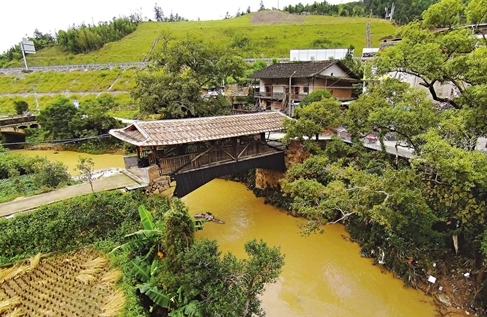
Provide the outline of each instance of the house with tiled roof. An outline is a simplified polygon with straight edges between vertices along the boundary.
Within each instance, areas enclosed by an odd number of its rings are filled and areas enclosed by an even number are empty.
[[[250,75],[249,78],[254,78],[259,80],[259,87],[255,95],[261,108],[268,110],[279,110],[291,114],[293,105],[297,104],[310,93],[318,89],[326,89],[336,98],[341,101],[347,101],[352,99],[353,84],[360,82],[360,78],[355,74],[339,60],[328,60],[324,61],[296,62],[273,64],[265,68]]]

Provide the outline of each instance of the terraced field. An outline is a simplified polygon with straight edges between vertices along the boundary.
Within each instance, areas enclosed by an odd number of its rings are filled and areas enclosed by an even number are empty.
[[[133,105],[133,101],[129,93],[131,89],[135,86],[136,69],[129,69],[125,70],[119,69],[106,70],[96,71],[48,72],[36,72],[28,74],[23,73],[5,74],[0,74],[0,114],[9,115],[15,113],[14,102],[18,100],[25,100],[29,105],[30,111],[41,110],[61,96],[67,97],[72,100],[76,99],[81,102],[98,98],[103,98],[109,95],[113,98],[113,111],[117,114],[131,117],[136,113],[136,109]]]

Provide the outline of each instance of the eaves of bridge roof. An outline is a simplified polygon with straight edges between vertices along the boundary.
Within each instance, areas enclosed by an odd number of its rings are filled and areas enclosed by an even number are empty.
[[[111,135],[125,142],[138,146],[161,146],[185,144],[203,142],[250,135],[254,135],[267,132],[274,132],[283,130],[284,119],[288,118],[285,114],[278,112],[261,112],[259,113],[234,115],[207,117],[184,119],[159,120],[155,121],[137,121],[122,129],[113,129],[109,131]]]

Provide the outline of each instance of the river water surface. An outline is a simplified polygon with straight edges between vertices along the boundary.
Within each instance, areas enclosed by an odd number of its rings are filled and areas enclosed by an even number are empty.
[[[60,161],[67,166],[68,172],[72,175],[76,175],[80,173],[76,170],[76,166],[78,163],[79,157],[84,157],[93,159],[94,165],[94,170],[101,170],[111,168],[124,168],[123,155],[104,154],[96,155],[89,154],[72,151],[64,151],[42,150],[22,150],[14,152],[17,153],[28,156],[33,157],[38,156],[45,157],[51,161]]]
[[[245,257],[243,246],[245,242],[255,238],[262,239],[272,246],[280,245],[285,257],[285,265],[277,283],[269,286],[263,298],[263,305],[269,317],[317,316],[326,317],[430,317],[435,315],[434,308],[429,298],[419,291],[404,287],[402,282],[372,263],[370,259],[360,257],[360,249],[358,245],[349,241],[347,233],[341,225],[325,226],[325,234],[314,234],[306,238],[300,234],[299,225],[303,223],[302,219],[292,217],[272,206],[264,204],[263,198],[257,198],[241,183],[216,179],[182,198],[192,214],[209,211],[226,224],[207,223],[202,231],[198,232],[198,237],[218,240],[221,251],[226,252],[230,251],[238,257]]]
[[[269,285],[263,298],[263,306],[269,317],[294,317],[299,316],[330,317],[433,317],[435,313],[430,299],[421,292],[403,287],[403,282],[380,268],[373,265],[370,259],[360,257],[360,250],[358,245],[349,241],[347,233],[341,225],[325,226],[325,234],[315,234],[304,238],[300,233],[299,226],[304,220],[289,216],[284,212],[264,203],[263,198],[257,198],[241,183],[216,179],[184,197],[183,200],[189,208],[191,214],[210,211],[226,224],[207,223],[203,231],[197,233],[197,237],[217,240],[222,252],[231,252],[241,258],[245,257],[243,246],[245,242],[254,239],[262,239],[272,246],[281,246],[281,250],[285,255],[285,265],[281,275],[276,284]],[[58,160],[63,162],[72,174],[76,174],[75,169],[79,156],[92,158],[95,164],[95,169],[104,169],[114,167],[123,167],[122,155],[91,155],[67,151],[20,151],[20,153],[31,156],[40,155],[54,161]]]

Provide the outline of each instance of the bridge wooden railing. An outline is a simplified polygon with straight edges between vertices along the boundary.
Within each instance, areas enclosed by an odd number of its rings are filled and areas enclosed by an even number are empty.
[[[167,175],[192,170],[218,164],[235,161],[238,161],[262,155],[275,152],[275,149],[269,147],[264,144],[254,142],[243,145],[239,145],[235,147],[230,146],[220,147],[213,147],[204,151],[188,154],[163,158],[159,158],[159,165],[161,169],[161,175]]]

